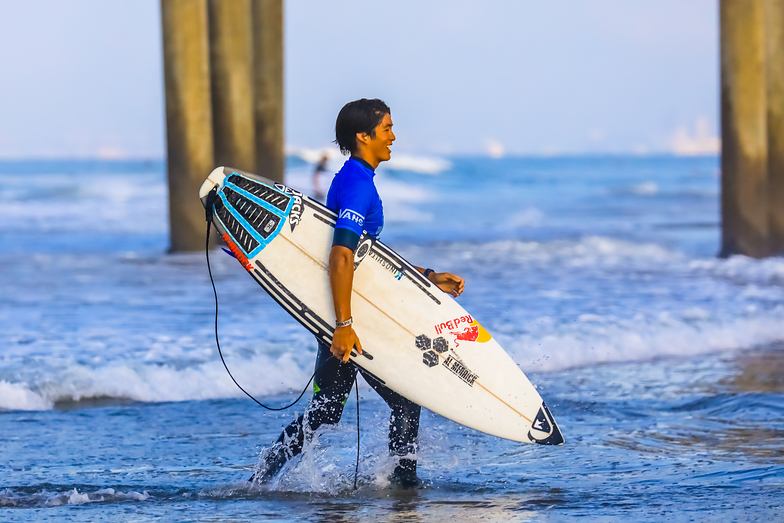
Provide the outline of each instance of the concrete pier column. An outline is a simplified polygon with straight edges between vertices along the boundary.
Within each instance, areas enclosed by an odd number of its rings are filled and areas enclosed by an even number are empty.
[[[161,0],[166,116],[168,175],[170,222],[170,248],[172,252],[200,250],[204,248],[206,222],[203,207],[198,198],[198,188],[214,166],[213,153],[208,41],[207,8],[206,0]]]
[[[253,72],[253,32],[251,0],[208,0],[210,51],[214,156],[216,165],[226,165],[253,172],[256,167]]]
[[[254,32],[255,94],[256,148],[257,165],[256,172],[273,180],[283,181],[285,164],[284,137],[284,64],[283,41],[283,0],[252,0]]]
[[[768,147],[768,189],[769,235],[769,255],[784,255],[784,0],[766,0],[765,27],[766,37],[767,117]]]
[[[765,64],[765,0],[720,0],[720,50],[721,74],[722,168],[722,245],[720,256],[742,254],[754,257],[762,257],[768,254],[769,215],[768,211],[766,95]]]

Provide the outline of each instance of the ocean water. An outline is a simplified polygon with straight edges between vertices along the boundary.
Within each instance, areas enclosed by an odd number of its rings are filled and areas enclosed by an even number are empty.
[[[220,365],[212,334],[213,304],[203,253],[168,255],[165,167],[161,162],[45,161],[0,162],[0,265],[0,521],[473,521],[784,520],[784,259],[719,258],[719,167],[717,158],[631,157],[551,158],[398,158],[376,176],[388,219],[381,238],[413,263],[459,274],[468,280],[461,302],[502,344],[538,388],[562,429],[567,444],[557,447],[525,445],[484,435],[425,411],[420,432],[419,473],[423,487],[406,491],[390,487],[388,477],[394,465],[386,454],[387,407],[360,380],[358,490],[353,490],[358,406],[352,395],[340,425],[326,428],[272,485],[252,488],[247,481],[260,454],[307,402],[281,413],[265,412],[241,394]],[[221,302],[220,328],[223,351],[237,380],[255,396],[279,405],[294,399],[312,372],[316,341],[265,295],[234,259],[217,252],[211,259]],[[311,156],[289,157],[288,184],[310,192]]]

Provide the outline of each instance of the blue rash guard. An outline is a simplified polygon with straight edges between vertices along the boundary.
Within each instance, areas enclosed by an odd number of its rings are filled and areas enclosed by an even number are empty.
[[[374,183],[375,172],[368,163],[359,158],[351,157],[344,164],[332,181],[327,197],[326,206],[338,214],[333,241],[333,245],[341,245],[347,247],[353,251],[357,246],[361,235],[365,231],[375,237],[379,235],[384,226],[383,205]]]

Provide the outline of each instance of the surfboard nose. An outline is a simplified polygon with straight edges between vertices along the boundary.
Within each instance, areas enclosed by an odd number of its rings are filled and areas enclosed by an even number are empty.
[[[545,445],[562,445],[565,441],[562,434],[544,401],[536,416],[528,433],[529,439],[535,443]]]
[[[226,177],[225,168],[221,166],[214,169],[200,187],[199,196],[203,203],[204,203],[208,194],[213,187],[213,186],[217,185],[219,189],[222,187],[223,181]]]

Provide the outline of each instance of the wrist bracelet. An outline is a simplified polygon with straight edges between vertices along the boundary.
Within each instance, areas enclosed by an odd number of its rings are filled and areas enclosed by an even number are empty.
[[[423,275],[425,278],[429,280],[429,275],[434,272],[434,270],[430,268],[428,268],[424,271]]]
[[[346,320],[341,322],[337,321],[336,322],[336,327],[338,328],[345,327],[349,326],[353,324],[353,317],[350,317]]]

